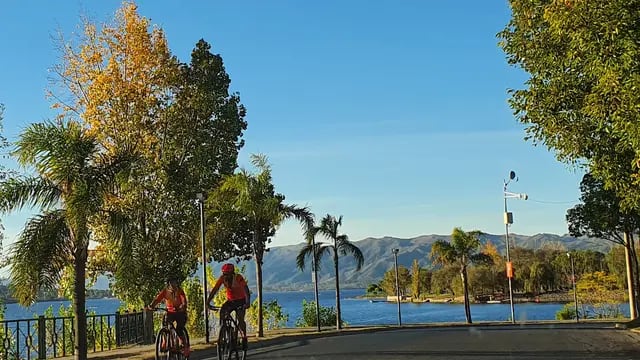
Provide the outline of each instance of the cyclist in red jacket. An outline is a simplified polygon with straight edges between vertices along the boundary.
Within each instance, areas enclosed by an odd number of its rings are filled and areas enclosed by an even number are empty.
[[[180,287],[176,278],[170,276],[167,280],[167,286],[159,292],[157,296],[147,308],[149,310],[154,310],[157,305],[162,302],[165,302],[167,310],[167,321],[171,323],[175,321],[176,325],[176,331],[183,345],[184,343],[186,354],[190,351],[189,346],[184,335],[185,327],[187,319],[186,311],[187,309],[187,302],[186,295]]]
[[[235,273],[235,268],[233,264],[227,263],[222,266],[222,275],[217,281],[210,293],[207,299],[207,304],[210,306],[212,299],[218,291],[221,285],[225,285],[227,301],[222,306],[220,310],[220,321],[222,326],[222,319],[232,311],[236,311],[236,317],[240,328],[243,334],[243,345],[247,344],[245,315],[245,311],[250,305],[250,298],[249,289],[246,281],[242,275]]]

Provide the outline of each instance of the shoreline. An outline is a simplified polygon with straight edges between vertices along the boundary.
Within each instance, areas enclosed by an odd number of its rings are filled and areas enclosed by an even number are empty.
[[[574,301],[569,293],[564,294],[550,293],[532,297],[526,297],[518,295],[514,295],[513,304],[523,304],[527,303],[538,304],[567,304]],[[415,304],[434,303],[463,304],[464,300],[463,297],[426,297],[418,301],[406,300],[401,300],[401,303],[411,303]],[[363,295],[354,298],[362,300],[368,300],[371,302],[381,302],[396,303],[396,300],[389,300],[385,294],[385,296],[373,295]],[[470,299],[470,304],[485,304],[489,305],[496,304],[510,304],[508,297],[499,302],[481,301]]]
[[[34,304],[40,303],[53,302],[59,302],[72,301],[66,298],[56,298],[54,299],[50,299],[38,300],[34,301]],[[0,303],[4,305],[15,304],[19,304],[17,300],[13,299],[0,299]],[[91,298],[87,297],[86,300],[103,300],[101,299],[109,300],[114,300],[112,299],[120,300],[116,297],[93,297]]]

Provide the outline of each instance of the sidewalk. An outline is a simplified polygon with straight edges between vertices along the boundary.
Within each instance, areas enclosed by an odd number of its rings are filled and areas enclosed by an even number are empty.
[[[318,333],[316,328],[290,328],[266,331],[264,338],[249,337],[249,349],[252,350],[294,341],[301,341],[321,337],[326,337],[352,333],[362,333],[392,330],[398,329],[397,325],[382,325],[380,326],[361,326],[347,327],[339,331],[332,327],[324,328]],[[138,360],[155,359],[155,345],[136,345],[104,352],[90,353],[88,357],[92,359],[108,360],[115,359],[134,359]],[[419,329],[456,327],[497,326],[549,325],[579,325],[572,321],[561,321],[550,320],[546,321],[531,321],[519,322],[515,325],[509,322],[480,322],[472,324],[458,323],[407,324],[402,326],[403,329]],[[211,339],[209,344],[205,343],[204,338],[192,339],[190,359],[194,360],[214,355],[216,350],[215,340]],[[594,324],[601,323],[614,325],[615,321],[604,321],[592,320],[583,322],[580,324]],[[73,357],[65,357],[64,360],[73,359]],[[632,330],[640,332],[636,328]]]
[[[322,332],[318,333],[316,328],[288,328],[284,329],[265,331],[264,338],[258,338],[254,336],[249,336],[249,348],[254,349],[278,344],[287,341],[294,341],[298,338],[307,338],[323,336],[331,336],[340,333],[333,328],[323,328]],[[155,344],[149,345],[134,345],[113,350],[88,354],[88,358],[97,360],[126,359],[155,359]],[[204,338],[192,339],[191,350],[191,359],[201,358],[205,355],[214,355],[216,350],[216,339],[212,337],[207,345]],[[362,330],[362,328],[351,328],[347,329],[343,329],[342,332],[358,330]],[[71,360],[74,356],[69,356],[60,359],[67,360]],[[374,329],[372,327],[366,329]]]

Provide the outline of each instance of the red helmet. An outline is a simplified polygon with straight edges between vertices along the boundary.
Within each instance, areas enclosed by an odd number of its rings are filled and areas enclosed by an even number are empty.
[[[235,272],[235,268],[233,264],[229,263],[227,263],[222,266],[221,270],[223,274],[233,273]]]

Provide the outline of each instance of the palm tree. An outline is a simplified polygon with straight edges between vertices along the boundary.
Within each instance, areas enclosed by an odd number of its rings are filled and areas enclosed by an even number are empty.
[[[307,207],[300,207],[296,205],[285,204],[283,195],[275,192],[274,186],[272,182],[271,168],[266,157],[262,155],[251,155],[251,162],[258,172],[252,173],[244,169],[224,179],[219,191],[232,194],[232,206],[238,214],[242,214],[247,223],[251,226],[251,247],[256,265],[256,274],[258,306],[258,336],[263,337],[262,280],[262,267],[264,254],[267,249],[267,245],[277,229],[286,219],[295,218],[300,222],[306,235],[313,223],[313,216]]]
[[[14,294],[22,305],[34,303],[39,289],[52,289],[57,285],[65,268],[72,266],[74,275],[73,300],[75,339],[75,359],[87,359],[87,329],[85,307],[85,275],[90,235],[90,220],[101,211],[105,199],[115,188],[118,175],[128,169],[133,159],[126,151],[108,155],[93,136],[89,135],[81,125],[75,122],[57,124],[46,122],[29,126],[19,137],[14,154],[21,166],[34,168],[36,176],[11,177],[0,184],[0,211],[5,213],[28,206],[41,208],[42,213],[30,219],[11,250],[9,259],[11,283],[14,287]]]
[[[334,263],[336,288],[336,328],[340,330],[342,325],[341,316],[340,298],[339,275],[339,254],[344,256],[348,254],[352,255],[356,261],[356,271],[360,270],[364,263],[364,257],[360,249],[354,244],[350,242],[347,235],[339,233],[339,228],[342,224],[342,215],[337,219],[328,213],[321,221],[320,225],[311,229],[308,239],[308,243],[300,252],[297,257],[297,265],[299,269],[304,270],[305,260],[315,253],[316,257],[313,262],[316,266],[316,271],[319,270],[320,259],[330,250],[332,251]],[[313,242],[316,234],[320,234],[334,243]]]
[[[468,284],[467,267],[473,263],[491,263],[491,259],[488,255],[478,252],[481,245],[479,236],[483,233],[479,231],[466,232],[457,227],[453,229],[450,243],[442,240],[436,241],[432,246],[430,256],[435,264],[459,266],[463,286],[465,314],[467,323],[472,324],[469,299]]]

